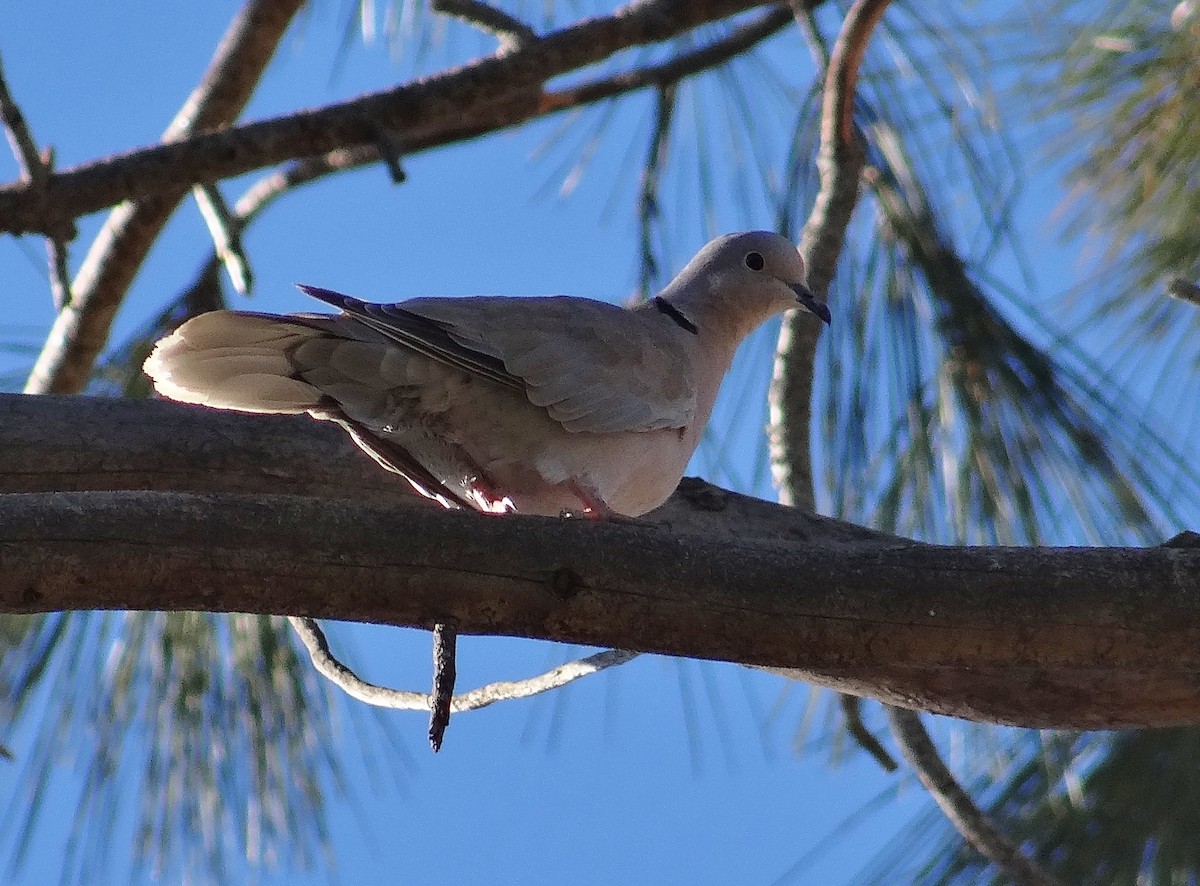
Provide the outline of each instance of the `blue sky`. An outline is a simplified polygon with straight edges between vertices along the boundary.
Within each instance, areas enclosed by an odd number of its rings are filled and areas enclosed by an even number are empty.
[[[797,755],[792,745],[805,717],[808,692],[777,679],[725,665],[654,657],[578,684],[562,693],[455,718],[440,756],[428,753],[423,716],[390,713],[409,754],[396,762],[402,787],[358,761],[354,739],[347,735],[352,800],[336,801],[330,815],[339,882],[486,883],[775,883],[810,848],[883,791],[897,795],[783,883],[854,883],[854,872],[928,801],[911,776],[887,776],[860,753],[835,766],[825,744]],[[404,161],[409,181],[393,187],[383,169],[370,169],[309,186],[283,199],[245,237],[256,278],[253,310],[286,311],[313,308],[290,284],[309,281],[378,301],[433,295],[565,293],[622,300],[636,288],[636,233],[632,215],[633,177],[610,139],[569,199],[540,193],[551,168],[530,158],[556,124],[552,122]],[[116,7],[73,0],[48,5],[19,0],[0,6],[0,51],[9,83],[40,144],[54,144],[62,166],[155,141],[203,69],[236,4],[183,4],[131,0]],[[345,10],[323,0],[292,30],[246,116],[254,119],[389,86],[410,70],[381,43],[353,45],[338,77],[331,78]],[[120,340],[187,283],[207,251],[207,235],[195,206],[186,203],[152,254],[116,324],[114,336]],[[0,299],[4,341],[35,346],[52,319],[39,242],[0,239]],[[333,635],[376,680],[409,689],[428,684],[428,637],[417,632],[340,626]],[[582,651],[509,640],[464,638],[458,650],[461,687],[536,673]],[[78,760],[64,759],[28,863],[14,882],[41,883],[56,874],[79,772]],[[1044,237],[1057,186],[1044,181],[1018,216],[1018,225]],[[760,404],[767,373],[761,346],[746,355],[736,377],[748,401]],[[1046,247],[1033,268],[1048,291],[1058,290],[1075,259]],[[677,266],[703,240],[696,217],[676,225]],[[769,213],[749,220],[724,206],[723,227],[771,226]],[[623,112],[620,125],[645,125],[651,104],[645,97]],[[77,264],[103,215],[83,219],[73,257]],[[0,762],[0,797],[12,793],[14,765]],[[0,351],[0,371],[31,358]],[[16,175],[11,157],[0,151],[0,179]],[[804,744],[818,734],[829,709],[819,708]],[[113,861],[123,859],[129,828],[116,836]],[[24,727],[11,744],[19,757],[31,733]],[[282,871],[261,882],[308,882]],[[487,43],[461,33],[458,50]],[[761,425],[761,408],[752,404],[745,422]],[[612,181],[624,182],[611,200]]]

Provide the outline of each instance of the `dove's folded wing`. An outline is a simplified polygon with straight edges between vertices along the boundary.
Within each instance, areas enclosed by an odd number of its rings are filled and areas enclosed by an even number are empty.
[[[653,315],[591,300],[571,297],[420,299],[389,305],[370,304],[326,290],[302,286],[307,293],[337,307],[379,333],[418,352],[510,388],[523,390],[532,404],[546,408],[549,416],[570,431],[603,433],[685,427],[695,418],[697,395],[691,364],[676,327]]]

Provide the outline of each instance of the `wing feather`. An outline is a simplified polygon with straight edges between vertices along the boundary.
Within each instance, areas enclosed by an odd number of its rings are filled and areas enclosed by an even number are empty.
[[[684,427],[695,418],[697,396],[689,356],[682,343],[677,325],[663,321],[657,312],[630,311],[604,302],[562,296],[522,298],[422,298],[391,305],[370,304],[328,290],[302,286],[304,292],[336,307],[382,336],[424,355],[506,387],[522,390],[533,404],[543,408],[569,431],[602,433]]]

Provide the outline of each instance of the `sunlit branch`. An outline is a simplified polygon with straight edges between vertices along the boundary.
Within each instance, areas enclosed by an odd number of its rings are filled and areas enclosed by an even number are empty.
[[[214,244],[214,253],[226,269],[234,289],[239,293],[245,295],[251,291],[253,278],[251,268],[240,237],[241,220],[232,213],[216,185],[200,184],[193,187],[193,196],[208,229]]]
[[[317,670],[355,699],[374,706],[399,710],[432,711],[435,701],[434,694],[380,687],[363,680],[353,671],[333,656],[323,632],[315,620],[310,618],[290,617],[289,621],[307,649]],[[503,681],[491,683],[465,693],[453,695],[448,711],[454,713],[478,710],[497,702],[526,698],[562,687],[583,677],[624,664],[636,657],[640,653],[620,650],[607,650],[563,665],[538,676],[518,681]]]
[[[845,234],[857,201],[859,180],[863,165],[863,151],[853,130],[852,116],[856,83],[870,34],[888,5],[888,0],[859,0],[850,8],[831,53],[824,84],[818,159],[820,189],[798,245],[806,260],[809,287],[820,300],[826,298],[844,244]],[[782,502],[807,510],[815,509],[809,442],[814,361],[820,325],[798,311],[785,320],[777,346],[770,396],[770,443],[773,471]]]

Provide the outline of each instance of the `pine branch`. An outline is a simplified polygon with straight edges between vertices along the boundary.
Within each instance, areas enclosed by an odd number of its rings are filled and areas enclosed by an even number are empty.
[[[921,781],[954,826],[968,843],[996,865],[1007,880],[1019,886],[1059,886],[1060,881],[1050,875],[1020,850],[974,802],[945,764],[917,712],[886,705],[886,712],[895,738],[904,756],[916,771]]]
[[[449,712],[460,713],[478,710],[498,702],[527,698],[562,687],[583,677],[624,664],[640,653],[617,650],[607,650],[562,665],[540,675],[516,681],[503,681],[491,683],[470,691],[453,695],[449,705]],[[333,655],[323,632],[314,619],[293,617],[289,621],[309,652],[316,669],[352,697],[369,705],[391,709],[430,712],[433,708],[434,694],[386,688],[365,681]]]

